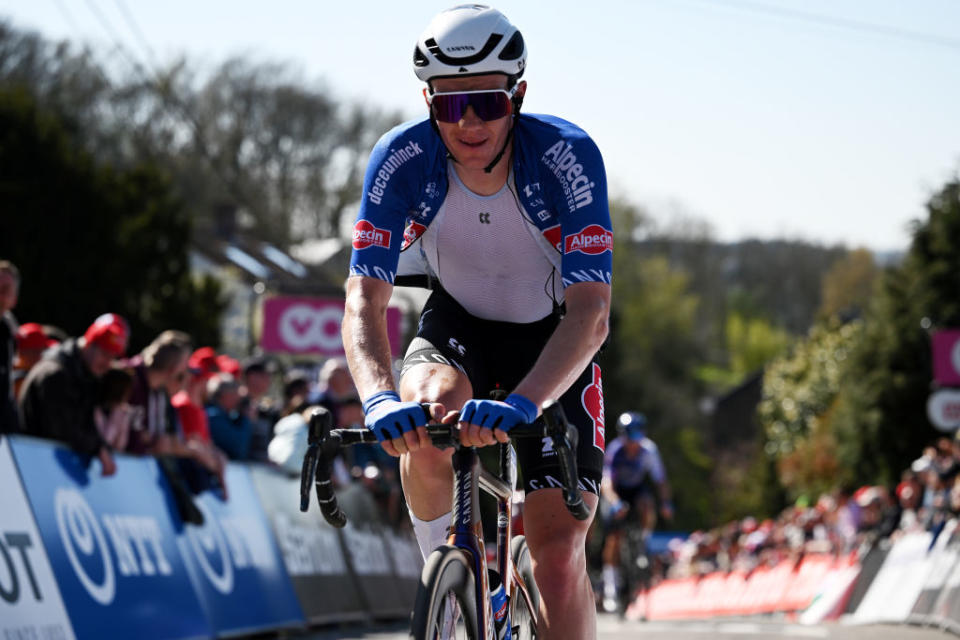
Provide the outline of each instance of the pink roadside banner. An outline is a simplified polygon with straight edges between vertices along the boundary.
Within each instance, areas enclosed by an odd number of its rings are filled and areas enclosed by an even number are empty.
[[[934,379],[938,384],[946,386],[960,386],[960,329],[940,330],[933,334],[932,340]]]
[[[344,354],[341,336],[341,326],[344,313],[344,300],[339,298],[275,296],[265,300],[263,307],[263,327],[260,346],[268,352],[327,356],[339,356]],[[392,353],[398,358],[401,354],[401,313],[398,308],[388,307],[387,312],[388,337]]]

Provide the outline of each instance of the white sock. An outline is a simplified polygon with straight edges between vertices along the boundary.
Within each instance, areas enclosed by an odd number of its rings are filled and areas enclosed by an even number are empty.
[[[414,515],[412,511],[408,511],[413,525],[415,535],[423,557],[425,561],[433,550],[447,542],[448,532],[451,516],[451,512],[447,512],[438,518],[430,521],[425,521],[418,518]]]

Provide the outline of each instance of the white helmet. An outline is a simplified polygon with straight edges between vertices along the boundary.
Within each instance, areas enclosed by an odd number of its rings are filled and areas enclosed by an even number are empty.
[[[505,74],[514,80],[523,74],[526,60],[526,49],[520,32],[497,10],[481,4],[465,4],[456,6],[437,15],[420,37],[415,48],[413,59],[415,73],[420,80],[426,82],[439,77],[450,77],[496,73]]]

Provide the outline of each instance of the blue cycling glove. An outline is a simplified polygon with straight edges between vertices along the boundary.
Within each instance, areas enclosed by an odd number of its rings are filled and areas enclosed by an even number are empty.
[[[365,426],[375,434],[380,442],[401,437],[401,434],[427,424],[429,417],[418,402],[403,402],[395,391],[386,390],[373,394],[363,404],[363,409],[365,416]]]
[[[505,432],[519,425],[531,423],[536,420],[538,413],[537,407],[530,399],[515,393],[508,396],[504,401],[482,400],[471,399],[465,403],[460,413],[460,421],[491,429],[498,428]]]

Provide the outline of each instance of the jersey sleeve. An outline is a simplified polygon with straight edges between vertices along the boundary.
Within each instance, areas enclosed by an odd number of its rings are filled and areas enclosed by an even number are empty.
[[[652,480],[657,484],[662,484],[666,479],[666,474],[664,465],[657,446],[650,441],[645,441],[645,447],[649,447],[648,451],[649,459],[649,474]]]
[[[542,159],[558,183],[559,201],[554,204],[560,212],[561,229],[562,277],[564,287],[580,282],[611,282],[612,270],[613,235],[609,209],[604,163],[599,149],[586,134],[557,142],[547,150]]]
[[[414,207],[423,172],[423,165],[426,160],[425,144],[402,125],[383,136],[372,151],[365,174],[362,199],[352,235],[352,250],[349,274],[373,277],[394,284],[407,215]]]

